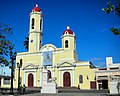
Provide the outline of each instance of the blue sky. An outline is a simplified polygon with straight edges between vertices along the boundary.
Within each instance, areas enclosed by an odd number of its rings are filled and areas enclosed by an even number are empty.
[[[105,67],[105,58],[108,56],[112,56],[114,60],[114,62],[120,62],[120,36],[116,36],[109,31],[109,28],[113,26],[120,27],[120,19],[117,15],[111,14],[105,14],[102,10],[102,8],[106,6],[106,3],[110,0],[0,0],[0,22],[8,24],[13,27],[13,36],[11,37],[12,41],[15,45],[15,51],[19,52],[23,52],[26,51],[23,45],[23,41],[24,41],[26,36],[28,36],[29,28],[29,15],[30,13],[37,3],[41,10],[42,10],[44,18],[43,25],[43,45],[46,44],[50,43],[55,45],[56,47],[60,48],[61,46],[61,38],[62,34],[66,28],[68,24],[73,32],[74,31],[76,35],[76,42],[78,55],[80,60],[84,61],[88,61],[89,60],[93,62],[93,64],[99,67]],[[112,0],[110,1],[114,1],[116,0]]]

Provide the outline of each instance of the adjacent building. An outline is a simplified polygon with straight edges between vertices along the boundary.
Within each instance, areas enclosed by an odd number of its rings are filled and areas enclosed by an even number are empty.
[[[10,88],[11,81],[11,77],[9,76],[4,75],[0,75],[0,88]]]
[[[1,64],[0,65],[0,88],[5,88],[10,87],[11,80],[10,73],[11,70],[10,69],[8,65],[7,67]]]
[[[110,82],[117,81],[117,82],[120,81],[120,63],[113,63],[113,61],[112,57],[106,57],[106,68],[102,68],[98,69],[99,70],[94,73],[96,73],[96,77],[98,89],[110,89]]]

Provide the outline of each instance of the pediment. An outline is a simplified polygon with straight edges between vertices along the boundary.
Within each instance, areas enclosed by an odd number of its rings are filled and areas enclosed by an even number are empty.
[[[60,63],[56,66],[61,67],[75,67],[75,64],[67,62],[62,62],[64,63]]]
[[[37,69],[38,67],[38,65],[30,64],[25,64],[27,65],[23,67],[23,70],[28,69]]]
[[[43,46],[40,51],[43,52],[49,51],[53,51],[57,49],[56,48],[54,45],[50,44],[47,44]]]

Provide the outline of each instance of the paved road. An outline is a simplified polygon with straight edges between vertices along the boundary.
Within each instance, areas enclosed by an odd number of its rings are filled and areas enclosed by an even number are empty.
[[[108,95],[97,93],[64,93],[52,94],[38,93],[34,93],[36,94],[31,94],[21,95],[24,96],[106,96]]]
[[[108,93],[109,94],[101,93],[64,93],[52,94],[38,93],[33,93],[35,94],[30,94],[20,95],[14,94],[16,95],[0,95],[1,96],[120,96],[120,94],[115,94],[117,95],[113,94],[112,95]]]

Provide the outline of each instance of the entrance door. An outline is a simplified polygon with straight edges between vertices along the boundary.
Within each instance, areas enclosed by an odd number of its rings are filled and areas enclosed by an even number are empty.
[[[95,81],[91,81],[90,83],[91,89],[96,89],[96,82]]]
[[[102,80],[102,88],[104,89],[108,89],[108,80]]]
[[[33,87],[33,81],[34,83],[33,75],[31,72],[28,76],[28,87]]]
[[[71,86],[71,82],[70,73],[69,72],[65,72],[63,75],[63,86],[66,87],[70,87]]]

